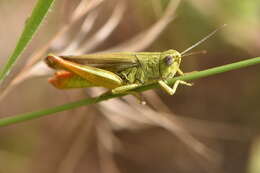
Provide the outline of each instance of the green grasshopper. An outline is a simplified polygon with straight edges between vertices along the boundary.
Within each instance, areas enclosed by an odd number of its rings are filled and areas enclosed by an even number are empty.
[[[180,80],[177,80],[172,87],[167,84],[167,80],[174,77],[177,73],[180,75],[184,75],[180,67],[182,57],[190,55],[186,53],[203,42],[216,33],[218,29],[217,29],[198,42],[181,53],[175,50],[170,49],[170,50],[163,52],[127,52],[107,53],[91,54],[76,56],[58,56],[50,53],[45,60],[48,65],[52,68],[58,70],[53,77],[49,79],[49,82],[57,88],[62,89],[78,88],[97,87],[102,87],[110,89],[114,93],[127,93],[125,92],[133,93],[131,90],[150,83],[157,82],[164,91],[171,95],[175,93],[179,84],[190,86],[193,84]]]

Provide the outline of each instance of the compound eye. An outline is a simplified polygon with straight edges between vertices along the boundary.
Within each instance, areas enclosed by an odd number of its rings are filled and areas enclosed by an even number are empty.
[[[165,64],[169,66],[173,64],[173,57],[169,55],[165,57],[164,60]]]

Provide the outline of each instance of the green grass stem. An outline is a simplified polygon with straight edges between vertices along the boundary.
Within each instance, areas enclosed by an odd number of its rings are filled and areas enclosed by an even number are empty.
[[[13,52],[9,58],[8,58],[7,62],[4,66],[0,71],[0,84],[1,84],[7,75],[8,75],[12,68],[15,63],[30,41],[42,22],[44,18],[50,10],[51,6],[55,0],[38,0],[34,8],[30,17],[26,20],[24,28],[22,33],[19,39]]]
[[[69,103],[59,106],[51,108],[23,114],[8,117],[0,119],[0,126],[6,126],[38,118],[52,114],[80,107],[98,103],[106,100],[127,95],[125,94],[112,94],[108,94],[102,95],[98,97],[88,98],[73,102]],[[197,72],[187,74],[187,75],[177,77],[170,79],[167,81],[169,84],[173,84],[176,80],[183,80],[188,81],[206,77],[230,71],[258,64],[260,64],[260,57],[255,57],[257,58],[253,58],[225,65]],[[140,92],[151,89],[160,87],[155,83],[149,85],[143,86],[136,89],[135,90],[135,91]]]

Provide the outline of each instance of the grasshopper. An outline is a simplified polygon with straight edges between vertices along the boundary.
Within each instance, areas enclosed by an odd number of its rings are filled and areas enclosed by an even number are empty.
[[[62,89],[78,88],[97,87],[102,87],[107,88],[116,94],[119,93],[127,93],[125,92],[133,93],[131,90],[146,84],[157,82],[165,92],[171,95],[175,93],[179,84],[190,86],[193,84],[178,79],[172,86],[167,85],[167,80],[174,77],[176,74],[185,75],[180,68],[182,57],[192,55],[186,53],[206,40],[217,32],[219,28],[208,35],[184,51],[180,53],[177,51],[172,49],[162,52],[125,52],[107,53],[89,54],[77,56],[58,56],[50,53],[44,61],[52,68],[58,70],[53,77],[49,79],[50,83],[57,88]]]

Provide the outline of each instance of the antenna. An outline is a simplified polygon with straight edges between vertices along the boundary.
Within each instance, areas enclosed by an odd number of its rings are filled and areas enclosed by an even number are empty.
[[[202,43],[208,39],[221,29],[227,25],[225,24],[220,27],[216,29],[212,32],[196,43],[194,44],[193,45],[182,52],[181,51],[181,55],[183,55],[199,45],[200,44]]]
[[[194,55],[201,54],[206,54],[208,52],[205,50],[200,50],[202,51],[198,51],[189,53],[183,55],[182,57]]]

